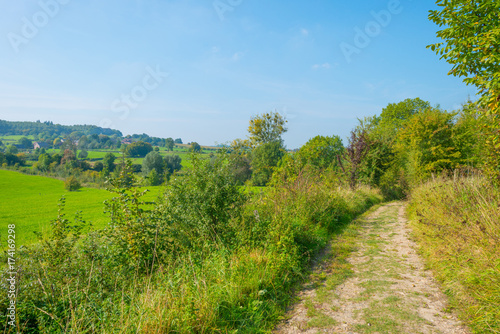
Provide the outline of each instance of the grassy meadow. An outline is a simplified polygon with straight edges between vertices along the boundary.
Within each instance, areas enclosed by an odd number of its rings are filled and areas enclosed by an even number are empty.
[[[4,144],[5,145],[10,145],[17,144],[17,143],[21,138],[25,137],[31,140],[35,139],[34,138],[33,136],[13,135],[2,135],[1,137],[0,135],[0,139]]]
[[[32,232],[37,231],[44,233],[49,229],[51,220],[56,218],[59,200],[63,195],[66,199],[65,211],[67,219],[72,219],[77,211],[82,211],[82,219],[90,223],[96,228],[103,228],[110,220],[104,212],[104,201],[111,198],[112,194],[104,189],[82,188],[78,191],[72,192],[65,190],[63,181],[47,177],[27,175],[12,171],[0,170],[0,214],[1,238],[5,237],[7,224],[16,224],[16,238],[18,246],[32,243],[37,241],[37,236]],[[154,200],[162,187],[147,187],[152,190],[144,199]]]

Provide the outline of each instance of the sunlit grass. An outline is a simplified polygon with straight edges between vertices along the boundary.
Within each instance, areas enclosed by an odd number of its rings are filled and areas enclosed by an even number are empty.
[[[498,208],[500,201],[500,191],[482,178],[470,178],[453,180],[440,180],[425,184],[413,192],[408,210],[411,218],[415,233],[428,266],[434,271],[437,278],[442,282],[445,293],[451,297],[451,305],[459,311],[462,317],[476,333],[500,332],[500,212]]]
[[[31,140],[34,140],[34,137],[29,135],[30,136],[18,135],[3,135],[5,136],[0,136],[0,140],[10,142],[16,142],[20,139],[24,137],[25,137]]]
[[[40,176],[27,175],[12,171],[0,170],[0,235],[3,239],[6,234],[6,225],[11,224],[16,224],[16,238],[18,246],[38,241],[34,231],[46,233],[50,227],[50,221],[56,218],[59,200],[63,195],[66,199],[65,212],[70,220],[77,211],[82,211],[82,218],[98,229],[107,225],[109,219],[104,212],[104,201],[112,197],[112,194],[104,189],[83,188],[75,192],[70,192],[64,189],[64,182],[59,180]],[[162,187],[146,187],[152,190],[143,199],[150,201],[154,200]]]

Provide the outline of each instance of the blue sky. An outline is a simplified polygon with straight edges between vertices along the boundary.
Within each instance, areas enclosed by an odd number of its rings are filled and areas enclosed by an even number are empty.
[[[83,0],[4,1],[0,3],[0,119],[11,120],[50,121],[63,124],[94,124],[118,129],[125,134],[144,133],[154,136],[180,138],[209,145],[246,137],[249,119],[254,115],[269,111],[277,111],[287,116],[289,130],[284,137],[287,148],[297,148],[316,135],[340,135],[344,140],[360,118],[377,114],[389,103],[418,97],[449,110],[457,109],[470,96],[474,99],[475,89],[462,83],[461,79],[446,75],[451,67],[425,47],[435,41],[438,28],[427,19],[428,10],[436,7],[433,0],[367,0],[345,1],[319,0],[302,1],[224,0]]]

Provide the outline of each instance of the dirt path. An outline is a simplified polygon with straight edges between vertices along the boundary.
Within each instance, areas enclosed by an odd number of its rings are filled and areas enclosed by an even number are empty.
[[[275,333],[377,333],[469,333],[446,308],[446,298],[440,291],[430,272],[425,270],[421,260],[415,250],[415,243],[408,239],[409,230],[404,214],[404,205],[400,202],[385,205],[358,221],[355,242],[355,251],[347,255],[343,264],[341,257],[328,255],[319,263],[311,276],[311,280],[298,295],[299,301],[288,313],[288,319],[278,327]],[[340,239],[331,244],[344,244],[349,241]],[[335,249],[332,254],[339,253]]]

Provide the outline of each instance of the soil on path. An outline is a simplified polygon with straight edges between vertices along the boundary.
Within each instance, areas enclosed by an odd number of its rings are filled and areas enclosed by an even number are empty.
[[[431,272],[427,271],[416,251],[416,244],[408,238],[410,231],[404,215],[404,205],[400,202],[394,202],[380,207],[374,212],[356,222],[358,232],[355,241],[355,251],[349,254],[344,264],[340,263],[334,251],[328,250],[316,266],[311,276],[313,283],[308,282],[298,296],[299,301],[289,312],[286,320],[274,332],[280,334],[297,333],[440,333],[452,333],[463,334],[470,333],[447,308],[446,298],[432,277]],[[348,275],[340,274],[335,268],[347,266]]]

